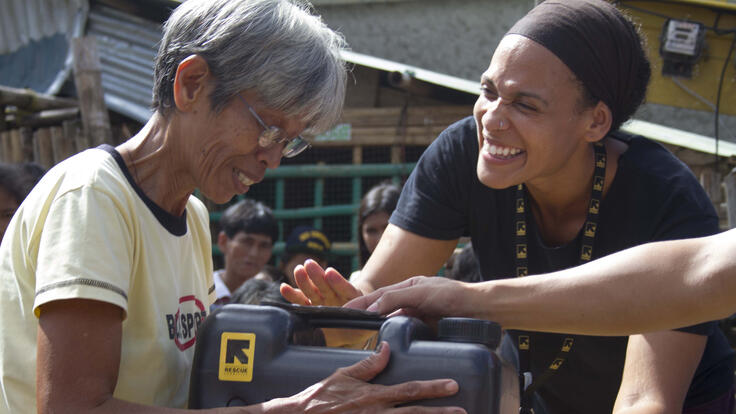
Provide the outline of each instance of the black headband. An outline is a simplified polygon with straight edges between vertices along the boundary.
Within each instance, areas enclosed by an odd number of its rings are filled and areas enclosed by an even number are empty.
[[[533,9],[510,29],[507,34],[517,34],[529,38],[549,50],[565,63],[595,98],[604,102],[613,113],[613,128],[617,128],[623,122],[627,120],[642,101],[649,75],[649,64],[643,52],[640,40],[635,27],[612,5],[602,0],[546,0]],[[642,82],[642,65],[646,65],[646,79]],[[637,94],[641,95],[637,102],[633,102]]]

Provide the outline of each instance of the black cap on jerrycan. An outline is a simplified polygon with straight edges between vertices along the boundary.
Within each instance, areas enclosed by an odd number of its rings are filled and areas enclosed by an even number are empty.
[[[467,318],[453,317],[451,318],[443,318],[439,321],[438,328],[438,339],[443,341],[469,343],[475,343],[487,346],[490,350],[497,348],[500,342],[502,334],[501,326],[497,323],[492,321]]]

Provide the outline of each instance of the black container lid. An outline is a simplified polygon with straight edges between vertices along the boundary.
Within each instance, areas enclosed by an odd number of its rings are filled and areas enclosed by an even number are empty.
[[[482,344],[494,350],[500,344],[502,332],[501,327],[498,323],[486,320],[467,318],[444,318],[439,321],[438,330],[438,339],[446,341],[456,342],[475,343]]]

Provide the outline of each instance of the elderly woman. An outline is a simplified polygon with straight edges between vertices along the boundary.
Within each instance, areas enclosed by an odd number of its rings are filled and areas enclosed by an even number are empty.
[[[171,412],[167,407],[185,407],[197,328],[214,298],[208,214],[202,203],[191,194],[196,190],[222,204],[261,180],[267,168],[277,168],[282,157],[293,157],[309,146],[299,133],[324,129],[340,115],[346,74],[338,53],[342,40],[303,8],[284,0],[191,0],[180,5],[167,22],[156,63],[153,117],[137,135],[115,148],[106,145],[77,155],[51,169],[18,210],[0,248],[0,327],[0,412]],[[344,369],[298,395],[244,408],[232,408],[221,412],[371,412],[389,408],[408,400],[446,396],[458,390],[454,381],[441,380],[384,387],[365,383],[383,368],[389,359],[388,346],[364,362]],[[420,412],[463,412],[455,409],[416,409]]]
[[[379,244],[353,287],[310,262],[296,272],[301,292],[282,286],[282,293],[293,302],[333,305],[415,275],[433,275],[443,265],[461,236],[470,235],[485,281],[561,270],[645,242],[703,236],[718,232],[718,220],[711,202],[688,169],[659,144],[621,133],[617,128],[632,115],[643,100],[651,71],[637,30],[614,6],[602,0],[548,0],[539,5],[513,26],[499,44],[480,83],[481,91],[472,116],[451,126],[427,149],[405,186],[398,205]],[[728,413],[733,400],[733,353],[714,322],[668,331],[651,332],[629,337],[598,337],[518,331],[509,331],[525,380],[524,409],[532,408],[535,394],[541,397],[549,413],[661,412]],[[448,314],[457,314],[454,308],[485,307],[485,302],[468,299],[443,303]]]

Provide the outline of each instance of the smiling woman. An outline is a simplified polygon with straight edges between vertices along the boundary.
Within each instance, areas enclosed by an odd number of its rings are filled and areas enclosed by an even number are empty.
[[[306,130],[319,133],[340,117],[345,88],[346,68],[338,53],[344,41],[308,11],[307,6],[288,0],[190,0],[182,3],[167,20],[155,65],[154,114],[137,135],[117,147],[104,146],[79,153],[51,169],[18,210],[0,248],[0,326],[0,412],[173,412],[165,407],[186,408],[190,371],[199,323],[206,318],[215,297],[208,216],[204,204],[191,194],[197,189],[214,201],[222,204],[261,180],[268,168],[277,168],[283,156],[292,156],[307,147],[298,136]],[[303,412],[312,407],[330,407],[331,412],[379,411],[407,401],[450,395],[458,390],[455,381],[439,380],[380,387],[367,382],[388,363],[389,351],[386,347],[360,364],[342,369],[303,393],[250,407],[223,409],[215,412]],[[463,412],[449,408],[431,412]]]

